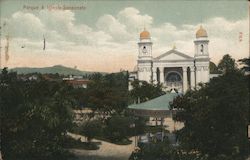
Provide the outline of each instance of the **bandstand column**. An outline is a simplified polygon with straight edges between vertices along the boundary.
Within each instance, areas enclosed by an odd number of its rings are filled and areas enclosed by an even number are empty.
[[[194,89],[195,87],[195,76],[194,67],[192,67],[194,66],[190,67],[190,79],[191,89]]]
[[[187,90],[187,67],[184,67],[182,68],[183,72],[183,92],[184,94]]]
[[[164,67],[160,67],[159,69],[160,73],[160,83],[164,83]]]

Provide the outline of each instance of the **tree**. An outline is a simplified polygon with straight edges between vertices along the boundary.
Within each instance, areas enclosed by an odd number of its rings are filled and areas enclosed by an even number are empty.
[[[249,75],[250,69],[250,58],[242,58],[244,59],[240,59],[239,61],[241,65],[242,65],[244,66],[240,69],[244,72],[242,73],[245,74],[248,78],[249,80],[250,78],[250,73]],[[250,123],[250,108],[249,110],[249,125]],[[249,84],[248,88],[250,88],[250,82],[248,82],[248,86]],[[246,74],[247,73],[249,74]]]
[[[244,59],[240,59],[239,61],[242,66],[243,64],[243,67],[241,68],[244,72],[248,71],[249,73],[250,69],[250,58],[242,58]]]
[[[134,80],[131,85],[133,89],[130,91],[130,95],[133,100],[137,103],[145,102],[146,101],[160,96],[166,93],[162,90],[162,84],[158,83],[156,84],[152,84],[145,81]]]
[[[207,155],[211,159],[236,159],[243,160],[247,154],[249,150],[246,128],[248,123],[249,99],[248,78],[238,71],[231,71],[224,74],[224,75],[213,79],[199,90],[191,91],[187,92],[184,96],[180,96],[174,100],[172,107],[178,110],[175,120],[184,122],[184,128],[179,131],[178,134],[182,147],[188,152],[197,152],[203,155]]]
[[[91,142],[91,138],[92,139],[95,137],[99,136],[102,132],[102,126],[103,126],[101,121],[97,120],[91,120],[93,121],[88,121],[83,124],[82,126],[81,133],[87,137],[87,141],[90,142]]]
[[[118,115],[115,115],[111,117],[107,120],[107,125],[105,129],[105,133],[107,137],[108,138],[113,141],[116,142],[123,141],[121,140],[127,139],[130,132],[130,127],[133,122],[133,120],[128,117],[126,117]]]
[[[220,73],[218,70],[218,69],[215,63],[214,63],[210,61],[209,65],[210,73],[212,74],[216,74]]]
[[[75,109],[81,109],[87,106],[87,98],[86,89],[84,88],[72,88],[74,89],[70,89],[68,90],[69,94],[72,98],[72,100],[74,100],[75,105],[72,107]]]
[[[34,159],[41,160],[45,159],[49,160],[58,159],[67,159],[68,152],[63,148],[62,143],[64,137],[68,129],[70,129],[72,124],[71,103],[70,98],[67,94],[68,88],[63,83],[44,81],[23,81],[18,79],[16,73],[8,73],[7,69],[3,69],[2,73],[0,76],[0,101],[1,111],[0,115],[1,121],[1,150],[3,155],[3,159],[8,159],[30,160]]]
[[[224,73],[226,72],[230,72],[236,70],[237,68],[237,64],[235,63],[235,59],[234,59],[228,54],[227,54],[223,56],[222,61],[221,59],[218,65],[218,70]]]
[[[122,114],[125,110],[127,108],[128,92],[128,77],[127,73],[123,72],[118,73],[110,74],[104,76],[99,74],[93,76],[93,78],[88,86],[86,92],[87,97],[88,95],[87,102],[87,106],[91,108],[94,112],[96,111],[100,113],[101,113],[104,118],[105,119],[111,115],[114,114]]]
[[[130,157],[129,160],[166,160],[180,160],[178,155],[177,150],[174,149],[170,144],[168,140],[169,139],[164,139],[164,141],[162,142],[153,142],[146,144],[140,144],[140,150],[136,151],[138,152],[133,152]]]

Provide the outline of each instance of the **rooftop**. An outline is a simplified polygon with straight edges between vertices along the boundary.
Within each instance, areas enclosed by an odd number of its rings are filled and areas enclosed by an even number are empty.
[[[145,110],[158,111],[162,111],[166,110],[164,111],[170,110],[170,104],[174,99],[174,98],[178,96],[178,94],[176,93],[168,93],[166,94],[161,96],[145,102],[137,104],[133,104],[127,107],[130,109],[137,110]]]

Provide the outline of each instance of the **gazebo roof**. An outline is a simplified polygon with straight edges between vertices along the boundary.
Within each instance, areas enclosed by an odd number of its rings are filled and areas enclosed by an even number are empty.
[[[134,104],[127,107],[132,110],[133,110],[135,114],[142,116],[161,116],[159,117],[165,116],[170,114],[170,101],[171,103],[174,99],[174,98],[178,96],[178,94],[176,93],[168,93],[166,94],[161,96],[145,102],[137,104]]]

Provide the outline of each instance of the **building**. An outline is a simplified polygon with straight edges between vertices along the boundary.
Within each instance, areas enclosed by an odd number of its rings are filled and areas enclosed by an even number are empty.
[[[172,119],[173,115],[174,112],[175,114],[175,110],[172,110],[170,105],[173,101],[179,94],[175,93],[167,93],[165,94],[160,96],[156,98],[149,100],[148,101],[136,104],[132,104],[128,106],[128,109],[136,116],[143,117],[147,117],[149,118],[149,122],[148,120],[147,125],[152,126],[162,125],[164,127],[168,130],[172,132],[176,130],[180,129],[185,125],[181,122],[177,122]]]
[[[71,85],[75,88],[87,88],[87,86],[90,81],[89,80],[81,79],[74,80],[76,79],[72,80],[64,80],[67,84]]]
[[[188,89],[196,87],[199,82],[204,83],[209,82],[209,60],[210,62],[208,47],[209,41],[207,32],[201,25],[196,33],[196,37],[194,41],[194,56],[192,57],[184,53],[178,51],[175,47],[159,56],[154,58],[152,50],[153,48],[153,44],[150,33],[146,30],[140,33],[140,38],[138,44],[138,51],[139,49],[137,64],[134,71],[130,73],[130,80],[137,79],[141,81],[144,81],[156,83],[162,83],[165,89],[170,91],[173,90],[183,93],[187,91]]]
[[[82,76],[76,76],[70,75],[69,77],[63,78],[63,81],[70,85],[71,85],[75,88],[87,88],[87,86],[90,81],[90,80],[82,78],[84,77]]]

